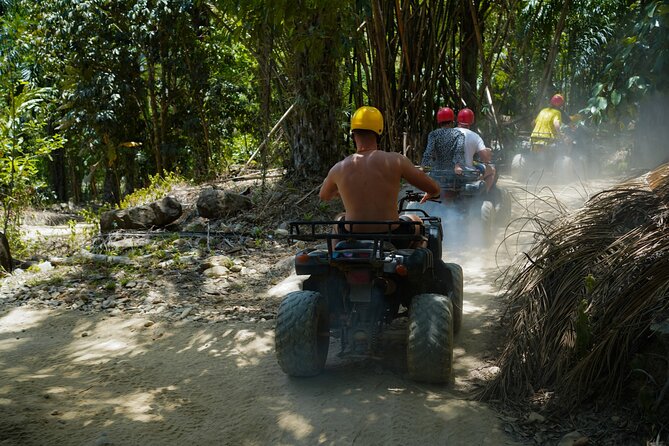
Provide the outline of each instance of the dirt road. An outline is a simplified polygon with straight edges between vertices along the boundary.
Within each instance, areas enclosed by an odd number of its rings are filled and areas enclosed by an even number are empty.
[[[325,372],[316,378],[292,379],[281,373],[273,353],[273,320],[247,323],[210,323],[155,321],[135,315],[90,314],[39,307],[4,305],[0,311],[0,445],[345,445],[413,445],[436,444],[461,445],[519,445],[505,433],[503,419],[485,404],[472,399],[473,391],[492,371],[499,305],[494,280],[500,273],[492,252],[468,252],[464,257],[448,259],[463,264],[465,279],[465,301],[463,327],[456,339],[454,358],[454,381],[449,387],[420,384],[407,380],[402,341],[386,344],[382,360],[340,360],[333,345]],[[284,283],[296,283],[290,277]]]
[[[491,295],[493,290],[483,280],[487,273],[482,271],[481,280],[467,282],[464,324],[455,349],[455,382],[449,387],[421,385],[406,379],[402,345],[388,344],[384,352],[385,360],[338,360],[334,346],[324,375],[309,379],[289,379],[277,366],[273,352],[273,321],[241,324],[153,323],[145,318],[123,316],[83,315],[79,312],[21,307],[5,310],[0,317],[0,445],[174,445],[361,444],[515,444],[505,436],[499,419],[486,405],[468,399],[476,378],[485,371],[485,359],[493,355],[487,350],[494,311]]]

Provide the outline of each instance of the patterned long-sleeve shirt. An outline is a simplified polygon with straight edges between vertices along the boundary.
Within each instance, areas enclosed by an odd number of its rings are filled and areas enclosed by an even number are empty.
[[[421,165],[430,167],[433,170],[441,170],[453,172],[456,164],[458,164],[462,167],[466,166],[464,150],[465,140],[465,135],[461,132],[453,128],[439,128],[432,131],[428,136],[428,142],[422,160]]]

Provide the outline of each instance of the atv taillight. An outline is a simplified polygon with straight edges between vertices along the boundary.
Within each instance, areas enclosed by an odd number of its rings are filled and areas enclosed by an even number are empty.
[[[408,275],[408,270],[406,266],[402,264],[398,264],[395,268],[395,272],[400,276],[405,277]]]
[[[347,282],[351,284],[366,284],[371,282],[371,272],[367,270],[354,270],[346,272]]]
[[[297,255],[296,254],[295,261],[298,264],[304,264],[309,263],[310,257],[307,253],[301,253]]]

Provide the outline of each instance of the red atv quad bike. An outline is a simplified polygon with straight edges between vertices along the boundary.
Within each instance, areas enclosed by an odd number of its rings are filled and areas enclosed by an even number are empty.
[[[319,374],[325,367],[331,336],[339,338],[341,345],[340,355],[378,355],[385,328],[396,318],[409,318],[406,339],[408,373],[413,380],[442,384],[450,380],[453,354],[453,336],[460,328],[462,321],[463,291],[463,275],[460,265],[441,261],[441,244],[443,236],[440,218],[429,216],[423,212],[421,222],[393,221],[299,221],[290,223],[291,240],[324,241],[324,246],[300,250],[295,257],[296,274],[309,276],[304,282],[302,291],[292,292],[285,296],[278,310],[275,341],[277,359],[282,370],[290,376],[311,376]],[[386,231],[376,233],[356,232],[336,234],[331,231],[334,225],[343,225],[347,228],[359,228],[365,225],[387,227]],[[419,234],[393,234],[392,230],[399,225],[419,226]],[[412,242],[423,242],[428,247],[406,248]],[[423,195],[409,192],[403,200],[419,198]]]

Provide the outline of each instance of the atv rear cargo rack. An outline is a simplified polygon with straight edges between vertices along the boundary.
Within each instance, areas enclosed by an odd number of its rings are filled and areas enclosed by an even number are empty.
[[[289,240],[294,241],[308,241],[325,240],[327,243],[328,257],[332,258],[333,251],[332,240],[347,241],[354,241],[363,240],[372,242],[372,258],[376,257],[378,253],[384,251],[384,242],[405,241],[414,241],[419,242],[428,240],[425,234],[425,228],[422,222],[397,220],[359,221],[347,220],[341,220],[337,221],[302,221],[290,222],[290,231]],[[332,227],[340,225],[354,225],[358,226],[385,225],[389,228],[387,232],[370,232],[336,233],[332,232]],[[419,226],[419,234],[392,234],[393,226],[404,225]],[[328,229],[319,229],[319,227],[324,227]]]
[[[310,241],[319,240],[331,240],[335,239],[342,240],[346,239],[355,240],[372,240],[381,239],[389,241],[392,240],[399,240],[420,241],[425,240],[425,230],[422,222],[401,220],[356,221],[350,220],[340,220],[338,221],[302,221],[290,222],[290,232],[289,239],[296,240]],[[351,225],[362,226],[383,225],[387,225],[388,231],[334,233],[330,231],[333,226],[349,226]],[[420,234],[392,234],[393,226],[404,225],[419,226]],[[317,232],[317,226],[324,226],[328,227],[329,231]],[[302,230],[305,227],[310,229],[306,232]]]
[[[482,178],[478,170],[466,167],[463,170],[461,175],[458,175],[451,171],[443,170],[437,170],[437,169],[430,171],[429,176],[435,180],[440,186],[444,190],[448,191],[465,189],[469,184]]]

